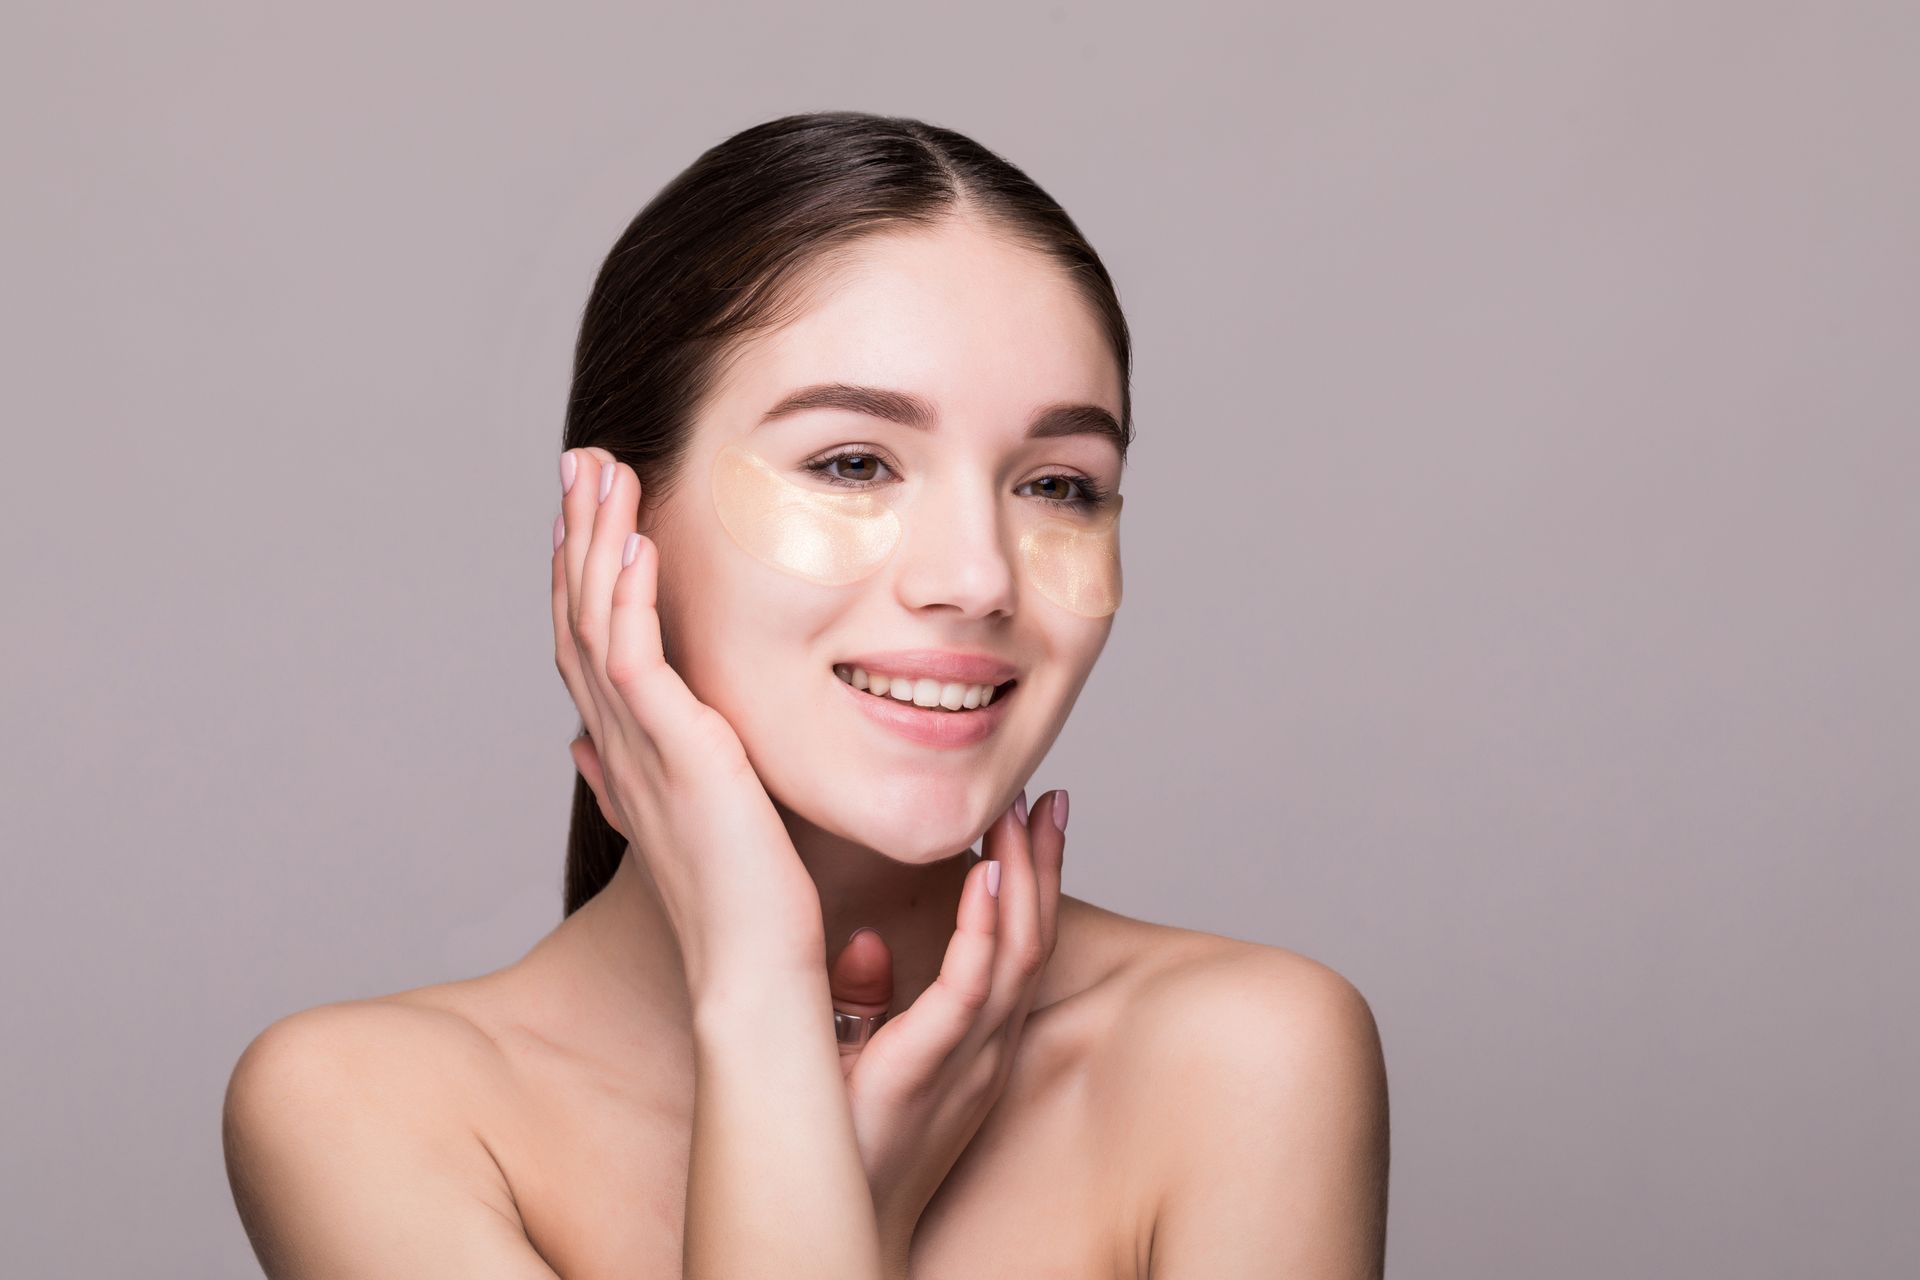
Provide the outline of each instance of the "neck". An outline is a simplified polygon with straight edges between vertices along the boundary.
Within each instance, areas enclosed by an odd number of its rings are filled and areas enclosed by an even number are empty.
[[[879,933],[892,954],[894,997],[889,1009],[896,1014],[908,1007],[936,979],[954,928],[963,878],[975,859],[970,848],[929,864],[906,864],[819,828],[775,801],[799,858],[815,882],[822,909],[825,969],[857,928],[871,927]],[[612,968],[612,977],[654,1008],[674,1008],[689,1013],[684,970],[659,891],[641,853],[629,848],[609,884],[579,909],[571,920],[599,965]]]

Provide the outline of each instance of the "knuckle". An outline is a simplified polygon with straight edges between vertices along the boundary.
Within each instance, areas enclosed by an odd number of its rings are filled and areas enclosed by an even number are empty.
[[[609,683],[623,692],[631,692],[639,686],[644,674],[644,666],[625,653],[609,653],[605,663],[605,670]]]
[[[956,1004],[969,1015],[976,1014],[987,1003],[991,989],[987,982],[963,982],[954,980],[942,975],[939,981]]]
[[[584,612],[576,619],[573,629],[574,643],[579,652],[597,661],[602,656],[601,629],[594,625],[595,619]]]
[[[967,1068],[964,1081],[965,1090],[975,1096],[990,1096],[997,1093],[1003,1082],[1008,1059],[1003,1035],[997,1032],[986,1040],[981,1049]]]

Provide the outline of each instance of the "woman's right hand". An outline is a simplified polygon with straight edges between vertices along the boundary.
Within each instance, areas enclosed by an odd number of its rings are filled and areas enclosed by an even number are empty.
[[[698,1000],[791,973],[811,980],[822,974],[823,922],[818,892],[733,728],[718,711],[700,702],[664,658],[656,604],[658,552],[653,540],[635,533],[641,485],[634,471],[601,448],[579,448],[562,454],[563,499],[552,563],[552,602],[557,666],[592,741],[574,740],[573,756],[611,826],[629,841],[629,855],[645,858],[679,942],[691,992]],[[632,534],[632,563],[621,564]]]

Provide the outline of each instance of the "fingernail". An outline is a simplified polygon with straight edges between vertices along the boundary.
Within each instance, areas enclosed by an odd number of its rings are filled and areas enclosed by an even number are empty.
[[[623,551],[622,563],[624,567],[629,565],[634,561],[641,535],[637,532],[630,532],[627,537]]]
[[[1065,831],[1068,819],[1068,792],[1062,788],[1057,794],[1052,809],[1052,814],[1057,828],[1061,833]]]
[[[605,463],[602,468],[599,493],[598,497],[600,502],[604,502],[610,493],[614,478],[614,465],[610,463]]]
[[[989,860],[986,876],[988,889],[990,896],[997,898],[1000,885],[1001,873],[1001,863],[997,858]]]
[[[1014,807],[1015,814],[1020,823],[1025,825],[1027,817],[1027,803],[1026,794],[1023,788],[1016,800]]]
[[[553,545],[556,550],[560,548],[564,539],[564,512],[556,515],[553,531]]]
[[[577,460],[572,450],[562,452],[559,463],[561,480],[563,487],[563,493],[569,492],[575,480],[577,471]]]
[[[862,933],[877,933],[872,927],[862,926],[849,935],[848,941],[848,945]]]

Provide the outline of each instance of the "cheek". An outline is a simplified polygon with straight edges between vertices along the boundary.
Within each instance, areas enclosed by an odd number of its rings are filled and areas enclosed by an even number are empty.
[[[872,493],[822,493],[790,483],[758,456],[730,442],[716,453],[709,488],[717,521],[734,544],[761,563],[802,581],[818,585],[843,585],[870,576],[886,562],[901,541],[902,527],[897,512]],[[1020,534],[1021,573],[1036,591],[1062,609],[1087,619],[1109,617],[1120,607],[1122,588],[1118,525],[1124,498],[1115,494],[1110,511],[1097,523],[1045,518]]]
[[[1020,539],[1021,558],[1028,582],[1041,594],[1066,611],[1087,618],[1105,618],[1116,612],[1121,602],[1122,584],[1118,523],[1123,497],[1115,494],[1109,514],[1103,520],[1091,524],[1048,519],[1022,532]]]
[[[711,472],[711,496],[716,517],[729,538],[748,555],[783,573],[815,585],[843,585],[871,575],[889,558],[901,539],[899,516],[886,504],[870,493],[834,493],[805,489],[782,478],[761,458],[730,443],[717,452]]]

